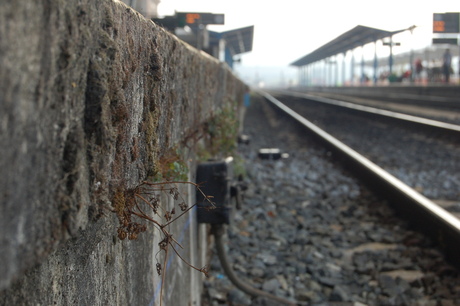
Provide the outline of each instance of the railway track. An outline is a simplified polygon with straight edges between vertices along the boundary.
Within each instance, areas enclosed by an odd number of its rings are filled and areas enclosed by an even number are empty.
[[[450,111],[455,110],[459,111],[459,100],[455,93],[446,91],[443,96],[439,93],[432,95],[428,90],[425,94],[421,92],[417,93],[394,92],[370,91],[365,90],[361,92],[357,91],[349,92],[339,92],[341,91],[333,92],[309,91],[312,95],[358,103],[373,104],[378,104],[382,105],[382,102],[390,107],[415,106],[418,108],[427,108]]]
[[[411,187],[419,190],[430,199],[439,200],[444,203],[458,201],[460,197],[460,160],[460,126],[402,114],[345,102],[295,94],[292,96],[288,95],[281,98],[287,105],[322,128],[402,180]]]
[[[259,98],[253,101],[247,112],[243,131],[251,137],[250,145],[240,145],[238,150],[246,165],[248,189],[244,197],[244,204],[228,228],[228,253],[233,267],[239,277],[258,288],[288,299],[313,305],[333,305],[337,302],[343,305],[431,305],[460,303],[460,273],[448,263],[430,238],[412,230],[407,221],[394,213],[389,204],[395,203],[399,206],[408,199],[391,198],[387,200],[373,193],[351,174],[351,170],[358,168],[363,172],[367,171],[349,161],[345,171],[337,150],[319,144],[318,137],[306,132],[305,127],[297,123],[265,99]],[[209,304],[215,305],[226,302],[243,305],[273,305],[268,302],[246,296],[233,287],[216,262],[211,262],[211,278],[205,283],[209,293]],[[277,147],[290,158],[277,160],[263,160],[258,157],[259,148]],[[378,182],[384,185],[393,183]]]
[[[300,97],[311,97],[324,100],[348,102],[352,103],[356,105],[360,105],[377,108],[380,110],[386,110],[414,116],[426,118],[438,121],[442,121],[453,124],[460,124],[460,101],[458,97],[437,97],[429,96],[409,95],[399,94],[391,95],[391,99],[388,95],[385,99],[375,95],[371,96],[361,96],[346,94],[327,92],[306,92],[308,93],[289,91],[277,91],[278,94],[283,92]]]
[[[416,191],[417,185],[412,188],[394,175],[384,170],[385,166],[394,172],[401,172],[402,166],[398,162],[406,152],[412,151],[413,156],[408,157],[411,164],[424,163],[440,165],[435,160],[451,161],[443,165],[445,169],[435,169],[427,179],[427,185],[441,185],[428,180],[443,180],[435,174],[444,171],[448,177],[458,176],[460,163],[460,126],[427,119],[390,112],[339,101],[308,96],[301,100],[291,101],[288,96],[284,96],[287,103],[283,103],[267,93],[261,93],[264,97],[280,110],[297,121],[313,133],[342,159],[353,172],[373,189],[395,203],[395,208],[413,223],[444,245],[444,249],[449,258],[460,265],[460,220],[431,200]],[[460,177],[453,179],[452,193],[442,198],[436,193],[436,197],[440,203],[449,203],[449,200],[459,201]],[[320,125],[328,130],[328,122],[342,120],[343,124],[334,124],[333,132],[334,136],[319,128],[306,119],[302,115],[321,121]],[[333,109],[321,110],[323,116],[322,120],[318,120],[318,109],[306,101],[324,104]],[[375,116],[383,117],[378,122],[377,127],[372,128],[380,130],[367,137],[363,135],[363,128],[367,134],[371,128],[370,122],[375,125],[376,121]],[[432,161],[427,160],[417,160],[415,155],[420,154],[416,148],[429,150],[421,156],[428,158],[431,151]],[[351,145],[356,151],[338,140],[338,138],[354,139]],[[412,132],[404,134],[404,129],[411,124]],[[441,157],[435,153],[439,150],[443,150],[447,154]],[[347,116],[350,110],[354,113],[361,112],[358,116]],[[399,138],[395,144],[390,144],[390,138]],[[429,136],[420,136],[419,130],[429,134]],[[410,173],[419,169],[409,168],[405,172]],[[363,116],[363,112],[367,114],[365,122],[359,118]],[[410,141],[412,150],[404,150]],[[372,160],[377,160],[377,165],[363,155],[370,156]],[[397,124],[404,127],[393,130]],[[400,135],[410,134],[413,139]],[[348,133],[354,133],[351,138]]]

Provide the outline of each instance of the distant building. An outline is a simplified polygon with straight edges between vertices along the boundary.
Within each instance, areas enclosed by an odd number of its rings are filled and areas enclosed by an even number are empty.
[[[140,13],[147,18],[151,18],[158,17],[158,4],[162,1],[158,0],[122,0],[123,2],[131,7]]]
[[[207,25],[223,25],[225,22],[225,15],[203,12],[177,12],[172,16],[165,16],[161,18],[151,18],[154,22],[172,33],[182,40],[195,47],[228,64],[232,69],[234,62],[239,62],[241,54],[252,51],[254,30],[254,26],[250,26],[242,28],[221,32],[208,31]]]
[[[158,19],[158,6],[161,0],[121,0],[126,4],[143,15],[145,17],[152,20],[169,31],[174,34],[182,40],[195,47],[206,52],[211,55],[226,63],[232,68],[234,63],[240,61],[239,55],[252,51],[254,30],[254,26],[250,26],[223,32],[218,32],[208,31],[206,26],[210,24],[224,24],[225,20],[225,14],[220,14],[193,12],[176,12],[174,16],[165,16]]]

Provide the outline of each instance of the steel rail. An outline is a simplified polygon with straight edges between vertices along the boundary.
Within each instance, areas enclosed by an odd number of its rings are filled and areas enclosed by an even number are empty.
[[[366,106],[361,105],[349,102],[342,101],[329,98],[321,97],[303,93],[283,91],[277,91],[277,93],[283,94],[315,101],[327,104],[355,110],[365,112],[376,115],[388,117],[394,119],[402,120],[434,128],[439,129],[445,132],[460,134],[460,125],[452,124],[430,119],[415,116],[392,111],[385,110],[377,108]]]
[[[257,91],[276,107],[280,110],[294,119],[324,143],[335,153],[337,158],[344,160],[347,168],[372,189],[386,198],[393,207],[411,221],[411,223],[438,242],[439,246],[443,249],[448,259],[458,266],[460,266],[460,220],[392,175],[351,148],[347,146],[300,115],[266,92]]]

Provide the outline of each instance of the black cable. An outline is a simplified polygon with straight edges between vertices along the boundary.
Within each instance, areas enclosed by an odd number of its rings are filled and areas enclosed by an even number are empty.
[[[283,298],[274,295],[264,291],[255,288],[239,279],[236,275],[233,269],[229,263],[225,250],[223,241],[224,229],[223,225],[212,225],[212,232],[215,238],[216,250],[223,269],[226,274],[230,280],[237,288],[250,295],[254,297],[261,296],[285,305],[300,305],[299,303]]]

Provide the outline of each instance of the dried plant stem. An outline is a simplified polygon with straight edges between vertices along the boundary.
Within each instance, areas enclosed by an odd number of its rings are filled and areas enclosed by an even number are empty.
[[[141,213],[135,212],[136,211],[131,211],[130,210],[131,214],[133,214],[141,218],[148,219],[146,220],[150,221],[160,227],[161,230],[162,226],[158,221],[157,221],[153,219],[147,215],[145,214],[141,211]]]
[[[136,193],[135,196],[139,198],[148,205],[153,209],[151,210],[155,210],[155,206],[154,208],[151,203],[142,196],[141,195]],[[140,208],[137,205],[138,209]]]
[[[209,199],[212,197],[206,195],[201,189],[199,184],[187,181],[175,181],[167,182],[151,183],[144,181],[143,184],[150,186],[163,185],[182,184],[186,184],[193,185],[196,189],[196,190],[202,194],[203,198],[207,200],[213,207],[215,206],[213,202]]]
[[[199,203],[188,205],[183,196],[179,191],[178,185],[192,185],[203,197],[209,204],[211,209],[215,207],[211,196],[207,196],[201,189],[199,184],[186,181],[169,181],[167,182],[144,182],[132,190],[126,191],[118,194],[116,198],[118,204],[115,208],[120,224],[117,230],[119,238],[123,240],[128,237],[131,240],[137,239],[138,234],[146,230],[146,225],[138,222],[137,218],[153,223],[153,227],[158,229],[161,233],[162,239],[159,243],[160,251],[164,250],[164,257],[162,265],[157,261],[157,273],[161,276],[160,305],[162,305],[164,288],[166,280],[166,271],[169,251],[171,247],[180,260],[193,269],[203,273],[208,276],[206,266],[200,269],[194,266],[185,259],[178,251],[176,245],[182,249],[184,248],[173,236],[170,232],[170,225],[189,212]],[[163,196],[172,197],[174,205],[170,211],[169,208],[163,208],[160,202]],[[179,206],[182,212],[175,217],[176,205]],[[168,197],[168,202],[172,199]]]
[[[187,265],[191,268],[203,273],[202,267],[201,269],[200,269],[196,267],[191,264],[180,255],[180,254],[175,248],[172,244],[170,244],[173,250],[180,259]]]
[[[165,227],[176,221],[178,219],[196,206],[197,205],[195,202],[195,204],[186,209],[186,210],[179,215],[175,218],[171,220],[163,225],[161,226]]]

